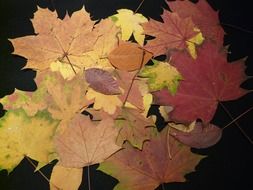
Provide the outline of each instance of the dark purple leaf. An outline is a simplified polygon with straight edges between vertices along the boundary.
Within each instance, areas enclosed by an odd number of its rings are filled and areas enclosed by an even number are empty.
[[[117,82],[112,76],[109,72],[101,69],[95,68],[90,68],[92,69],[87,69],[85,72],[85,76],[86,80],[89,84],[91,88],[98,92],[108,95],[120,94],[121,93]]]

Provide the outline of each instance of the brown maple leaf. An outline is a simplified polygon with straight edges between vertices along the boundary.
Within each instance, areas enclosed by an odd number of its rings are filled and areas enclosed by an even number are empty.
[[[154,93],[156,103],[160,105],[169,105],[174,108],[169,115],[171,119],[178,122],[189,123],[197,119],[201,119],[204,123],[208,123],[213,117],[219,101],[227,101],[236,99],[246,94],[246,90],[240,88],[241,83],[247,78],[244,72],[244,65],[242,61],[237,61],[233,63],[227,63],[227,53],[223,50],[219,50],[219,45],[207,41],[199,50],[197,59],[195,61],[185,53],[174,55],[174,65],[182,75],[184,79],[180,84],[177,92],[175,95],[171,95],[166,89],[159,92]]]
[[[117,141],[117,145],[121,145],[126,141],[130,142],[133,146],[142,149],[143,143],[144,141],[149,139],[150,137],[150,127],[154,126],[153,120],[151,118],[147,118],[143,116],[139,110],[131,108],[124,108],[126,107],[122,108],[121,112],[118,117],[122,119],[120,119],[116,120],[115,124],[120,130],[119,137],[118,135]]]
[[[116,139],[119,133],[118,129],[113,126],[114,124],[113,120],[109,117],[103,120],[97,125],[92,122],[89,117],[79,114],[73,119],[68,128],[62,134],[58,135],[55,139],[56,149],[60,159],[60,164],[65,167],[71,167],[80,168],[86,166],[91,165],[102,162],[111,155],[120,149],[121,149],[121,146],[116,145]]]
[[[92,31],[95,23],[95,22],[90,20],[89,14],[82,9],[74,13],[70,18],[67,14],[63,20],[58,19],[56,12],[51,12],[46,9],[41,9],[39,8],[34,17],[32,21],[36,35],[23,37],[14,39],[11,40],[15,48],[14,53],[21,55],[27,58],[28,60],[26,67],[35,69],[39,70],[43,70],[49,68],[51,63],[55,61],[59,60],[64,63],[69,64],[74,68],[74,66],[82,68],[82,63],[79,58],[85,53],[92,50],[94,44],[98,37],[97,33]]]
[[[193,171],[198,162],[204,157],[199,155],[194,154],[190,151],[190,147],[185,146],[181,144],[171,136],[168,136],[168,128],[165,128],[161,133],[155,132],[151,140],[146,142],[145,141],[142,151],[134,148],[128,144],[123,145],[125,149],[118,152],[106,160],[104,163],[100,164],[99,170],[111,175],[120,181],[114,189],[135,190],[153,190],[158,186],[163,183],[176,182],[181,182],[185,181],[184,176],[186,174]]]

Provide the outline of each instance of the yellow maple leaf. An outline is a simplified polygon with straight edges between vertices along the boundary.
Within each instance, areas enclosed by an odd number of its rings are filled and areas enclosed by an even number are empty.
[[[131,36],[133,34],[136,41],[141,45],[145,44],[144,43],[144,39],[145,37],[143,27],[140,25],[149,21],[141,14],[137,13],[135,13],[131,10],[125,9],[120,9],[116,11],[119,13],[112,16],[111,17],[114,22],[115,22],[116,26],[120,27],[121,29],[122,36],[122,40],[127,41]]]
[[[23,109],[20,109],[12,111],[8,111],[4,117],[0,119],[0,169],[6,169],[9,173],[19,164],[22,159],[26,156],[38,161],[40,166],[42,166],[50,162],[55,156],[55,151],[52,137],[54,134],[59,122],[51,118],[47,112],[38,112],[35,116],[31,117],[28,116]]]
[[[118,95],[107,95],[97,92],[94,90],[90,88],[89,88],[87,93],[86,96],[88,100],[93,100],[94,98],[94,109],[99,110],[99,109],[103,109],[106,112],[112,115],[113,114],[114,114],[117,108],[118,107],[122,106],[122,102],[119,98]]]

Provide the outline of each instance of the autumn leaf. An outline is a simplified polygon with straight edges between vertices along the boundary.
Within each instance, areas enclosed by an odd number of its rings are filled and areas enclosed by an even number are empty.
[[[159,22],[152,19],[147,23],[143,24],[145,34],[156,38],[148,41],[144,48],[154,54],[154,56],[167,55],[170,51],[175,50],[184,50],[184,49],[188,50],[192,57],[196,59],[196,55],[194,54],[196,51],[192,49],[199,45],[203,42],[203,38],[199,30],[196,29],[196,27],[190,18],[180,18],[177,13],[171,13],[165,10],[162,16],[163,22]],[[192,44],[196,44],[193,47]]]
[[[107,95],[97,92],[90,88],[89,87],[87,94],[86,93],[86,98],[89,100],[94,101],[94,106],[93,104],[94,109],[98,110],[102,109],[109,114],[113,114],[116,112],[117,108],[122,106],[122,102],[119,98],[118,95]]]
[[[177,141],[171,136],[168,136],[168,128],[165,128],[161,133],[155,132],[151,140],[145,142],[142,151],[134,148],[128,144],[124,144],[124,149],[118,152],[112,156],[100,165],[98,169],[114,177],[120,181],[113,190],[152,190],[159,186],[160,184],[164,183],[177,182],[181,182],[185,181],[184,175],[190,172],[194,171],[194,168],[203,157],[203,156],[198,155],[191,152],[189,147],[183,145]]]
[[[4,117],[0,118],[0,169],[6,169],[9,173],[16,167],[25,156],[27,156],[39,162],[40,167],[41,166],[45,165],[51,161],[56,158],[54,145],[53,142],[52,137],[54,134],[59,122],[57,120],[53,120],[47,112],[38,112],[34,117],[30,117],[21,109],[16,110],[11,110],[6,113]]]
[[[81,74],[80,75],[76,75],[73,79],[68,81],[64,80],[62,76],[56,73],[50,73],[52,74],[48,76],[48,83],[46,84],[47,90],[49,95],[47,99],[48,105],[48,110],[52,115],[52,117],[56,119],[61,120],[61,124],[65,124],[67,125],[76,114],[80,113],[91,104],[92,104],[93,101],[88,100],[86,97],[86,93],[88,86],[88,85]],[[67,127],[65,126],[61,125],[61,129]]]
[[[43,70],[49,68],[51,63],[55,61],[59,60],[63,63],[72,65],[74,67],[78,67],[83,68],[85,63],[81,59],[84,53],[93,50],[93,46],[97,39],[98,35],[93,29],[95,22],[91,20],[89,14],[82,9],[74,13],[70,18],[67,14],[63,20],[58,19],[56,12],[52,12],[46,9],[41,9],[39,7],[37,12],[36,12],[32,21],[36,35],[30,36],[26,36],[10,40],[15,48],[14,53],[21,55],[27,58],[28,60],[26,67],[31,68],[38,70]],[[71,69],[69,72],[73,72]]]
[[[142,47],[135,43],[127,42],[123,42],[116,48],[112,51],[110,53],[108,58],[109,58],[111,64],[115,67],[120,70],[127,71],[133,71],[138,70],[143,66],[151,59],[152,55],[152,54],[144,50]]]
[[[101,69],[95,68],[90,68],[85,71],[85,78],[87,82],[88,82],[90,87],[96,91],[106,95],[111,95],[120,94],[121,92],[119,88],[119,86],[117,82],[109,72]]]
[[[180,83],[177,93],[173,96],[165,90],[154,93],[156,103],[160,105],[169,105],[175,108],[170,113],[170,118],[175,121],[188,123],[197,119],[201,119],[204,123],[208,123],[212,119],[217,107],[219,101],[227,101],[237,99],[248,92],[240,87],[240,84],[246,79],[246,75],[244,73],[244,65],[242,61],[238,61],[233,63],[227,63],[227,53],[223,50],[219,50],[220,47],[210,42],[206,42],[199,50],[197,59],[195,61],[189,57],[186,53],[175,56],[178,58],[173,61],[174,65],[184,78]]]
[[[98,38],[94,45],[93,50],[85,53],[83,57],[81,58],[83,63],[85,63],[85,69],[92,68],[98,68],[110,71],[114,69],[114,68],[109,61],[108,56],[110,52],[118,46],[120,37],[120,32],[119,28],[115,26],[115,24],[110,20],[112,19],[104,19],[99,22],[99,23],[95,25],[95,27],[93,31],[94,32],[98,34]]]
[[[224,31],[220,24],[218,12],[214,11],[212,7],[210,6],[206,0],[202,0],[197,2],[198,3],[192,3],[191,1],[185,0],[184,1],[180,0],[175,0],[177,1],[167,1],[167,2],[169,6],[172,11],[177,13],[181,18],[184,18],[191,17],[194,23],[199,28],[206,39],[210,39],[214,41],[222,46],[223,44]]]
[[[119,97],[122,102],[126,101],[126,102],[125,106],[128,107],[130,103],[130,105],[139,109],[142,110],[144,109],[143,100],[143,95],[141,91],[141,86],[146,84],[144,83],[146,82],[142,82],[137,79],[135,81],[136,71],[132,72],[123,71],[119,70],[115,70],[115,75],[119,84],[123,91],[122,95],[119,96]],[[131,90],[130,88],[131,86]]]
[[[83,169],[84,168],[67,168],[58,164],[56,165],[55,165],[52,171],[50,179],[50,190],[78,190],[79,187],[82,181]]]
[[[116,139],[119,132],[117,128],[113,127],[114,123],[110,117],[101,121],[97,126],[86,116],[79,114],[73,119],[69,126],[64,132],[63,134],[57,136],[55,139],[56,148],[59,155],[59,162],[62,166],[67,167],[73,167],[80,168],[86,166],[91,165],[102,162],[112,154],[121,149],[121,146],[116,145]]]
[[[141,14],[139,13],[135,13],[131,10],[125,9],[120,9],[116,11],[119,13],[112,16],[111,17],[114,22],[115,22],[116,26],[120,27],[121,29],[122,36],[122,40],[126,41],[129,40],[132,34],[137,42],[142,46],[144,44],[144,40],[145,36],[143,33],[144,31],[142,26],[140,25],[149,21]]]
[[[171,128],[170,130],[170,134],[176,138],[178,140],[184,144],[194,148],[207,148],[214,145],[215,144],[219,141],[222,135],[222,130],[218,127],[212,124],[204,124],[200,122],[197,122],[197,123],[193,125],[193,129],[190,131],[189,132],[185,131],[181,131],[174,128]]]
[[[155,60],[153,60],[153,63],[155,63],[151,66],[145,66],[141,71],[139,75],[140,76],[149,78],[148,83],[149,88],[151,92],[154,91],[158,91],[164,88],[167,88],[170,92],[171,94],[175,94],[177,90],[179,83],[180,80],[182,80],[182,77],[175,67],[171,66],[170,64],[166,62],[162,62]]]
[[[122,108],[122,112],[118,116],[122,119],[116,120],[115,126],[121,130],[117,139],[117,145],[121,145],[126,141],[130,142],[132,146],[142,149],[142,146],[144,141],[149,139],[150,137],[150,130],[154,125],[154,124],[151,118],[147,118],[140,113],[139,110],[131,108]]]

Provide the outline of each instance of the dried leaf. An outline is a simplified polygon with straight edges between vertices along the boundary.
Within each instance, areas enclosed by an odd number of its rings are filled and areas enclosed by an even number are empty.
[[[112,16],[111,17],[112,19],[115,23],[117,27],[118,25],[121,29],[122,36],[122,40],[126,41],[129,40],[132,34],[137,42],[142,46],[144,42],[145,35],[143,33],[144,31],[141,25],[142,24],[148,22],[147,18],[145,18],[142,14],[138,13],[134,13],[132,10],[124,9],[120,9],[116,11],[119,13]]]
[[[55,141],[57,152],[60,158],[59,160],[61,165],[65,167],[73,167],[80,168],[86,166],[91,165],[102,162],[111,155],[117,151],[122,148],[116,144],[116,139],[119,132],[117,128],[113,127],[114,123],[112,119],[108,117],[108,118],[103,120],[97,125],[93,124],[89,117],[79,114],[73,119],[69,126],[64,132],[64,133],[57,136]]]
[[[47,112],[38,112],[35,116],[31,117],[27,116],[24,110],[20,109],[16,110],[8,111],[3,118],[0,118],[0,169],[6,169],[9,173],[16,167],[25,156],[27,156],[39,162],[39,166],[41,167],[49,163],[52,159],[56,159],[55,155],[55,151],[52,139],[59,122],[55,120],[53,120]]]
[[[85,71],[85,78],[87,82],[88,82],[90,87],[96,91],[106,95],[111,95],[120,94],[121,92],[119,88],[119,86],[117,82],[109,72],[101,69],[95,68],[90,68]]]
[[[122,43],[109,54],[109,59],[112,65],[120,70],[127,71],[131,71],[138,70],[143,66],[151,59],[152,55],[152,54],[142,49],[142,47],[135,43],[127,42],[123,42],[125,43]]]
[[[50,190],[78,190],[79,187],[82,181],[83,168],[67,168],[58,164],[56,165],[55,165],[52,171],[50,179]]]
[[[177,141],[172,137],[168,138],[167,128],[160,133],[156,133],[150,140],[145,142],[142,151],[134,148],[128,144],[123,145],[125,149],[118,152],[112,156],[100,165],[98,169],[114,177],[119,180],[119,182],[114,189],[119,190],[123,189],[126,190],[153,190],[161,184],[163,183],[176,182],[181,182],[185,181],[184,175],[190,172],[194,171],[194,168],[203,157],[192,153],[189,147],[183,145]]]
[[[149,78],[148,83],[150,91],[158,91],[164,88],[168,88],[171,94],[175,94],[177,90],[179,83],[180,80],[182,80],[182,77],[175,67],[171,66],[169,63],[157,61],[158,60],[153,60],[154,65],[150,66],[145,66],[141,71],[139,75],[140,76]]]
[[[145,49],[146,49],[154,54],[154,56],[163,55],[161,54],[167,55],[169,51],[176,50],[181,50],[188,49],[189,53],[196,52],[191,49],[203,42],[202,34],[201,36],[199,30],[196,30],[196,27],[192,21],[190,17],[186,18],[180,18],[177,13],[172,13],[168,11],[164,11],[162,16],[163,22],[159,22],[152,19],[147,23],[143,24],[145,34],[150,35],[155,37],[155,39],[151,40],[145,45]],[[196,45],[194,46],[189,46],[188,42]],[[196,40],[196,36],[197,36],[199,40]],[[192,57],[196,57],[193,53]],[[192,41],[190,40],[195,39]]]
[[[188,123],[198,119],[200,119],[207,124],[212,119],[217,107],[218,101],[227,101],[237,99],[248,92],[240,87],[240,84],[246,79],[246,75],[244,73],[244,65],[242,61],[238,61],[233,63],[227,63],[227,55],[225,51],[220,51],[218,46],[210,42],[206,42],[199,50],[197,60],[192,59],[185,53],[175,55],[177,58],[173,61],[174,65],[184,78],[180,83],[177,93],[173,96],[165,90],[154,93],[156,103],[160,105],[168,105],[174,108],[170,115],[172,120],[184,123]]]
[[[222,130],[218,127],[212,124],[206,124],[206,125],[200,122],[198,122],[194,125],[192,125],[194,128],[188,132],[189,131],[183,132],[185,131],[176,130],[178,129],[173,128],[170,130],[170,134],[176,138],[178,140],[184,144],[185,144],[191,147],[200,149],[201,148],[207,148],[214,145],[215,144],[219,141],[222,135]]]
[[[93,29],[95,22],[91,20],[89,15],[84,9],[77,11],[70,16],[67,14],[63,20],[58,19],[56,11],[52,12],[46,9],[40,9],[36,12],[32,21],[35,30],[36,36],[26,36],[18,38],[11,40],[15,48],[14,53],[21,55],[27,58],[28,60],[26,67],[31,68],[38,70],[44,70],[50,67],[51,63],[58,60],[65,64],[72,64],[72,66],[83,68],[85,63],[82,62],[82,58],[83,54],[93,49],[93,46],[97,39],[98,35]],[[69,72],[73,72],[73,70],[69,70]]]

